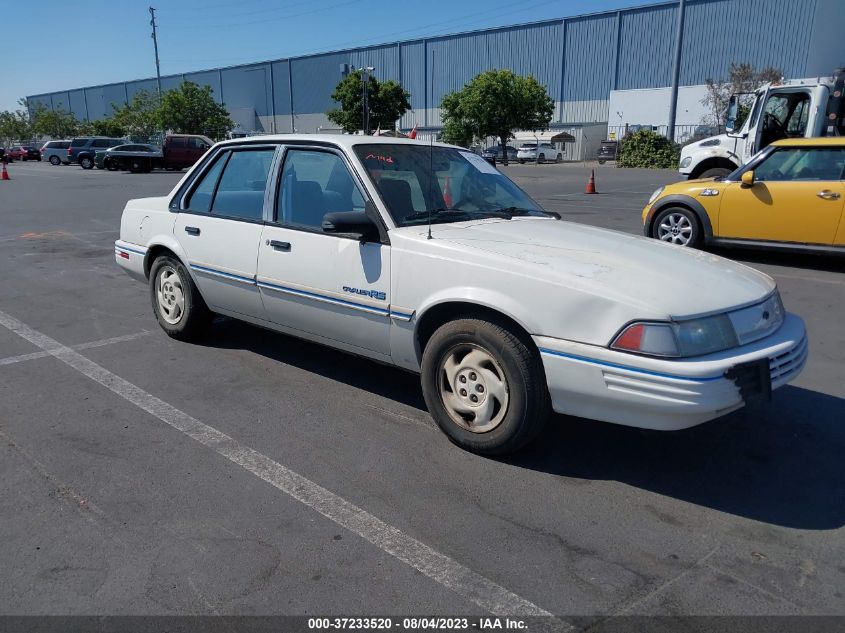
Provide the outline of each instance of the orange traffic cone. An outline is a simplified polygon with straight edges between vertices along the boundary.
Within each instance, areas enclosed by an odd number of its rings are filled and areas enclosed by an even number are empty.
[[[451,195],[450,186],[450,176],[445,176],[445,185],[443,193],[443,199],[444,203],[447,208],[451,208],[453,204],[453,200]]]
[[[595,181],[594,170],[591,170],[591,174],[588,181],[585,192],[587,194],[595,194],[597,193],[595,185]]]
[[[0,180],[10,180],[9,173],[8,175],[7,167],[5,162],[3,162],[2,165],[2,176],[0,176]]]

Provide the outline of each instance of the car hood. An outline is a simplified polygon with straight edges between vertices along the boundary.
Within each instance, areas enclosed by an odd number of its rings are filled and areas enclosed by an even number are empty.
[[[718,312],[760,301],[777,287],[770,277],[747,266],[699,250],[667,244],[652,239],[569,222],[542,218],[518,218],[511,220],[495,220],[433,225],[432,240],[426,240],[427,227],[406,228],[399,231],[412,231],[419,248],[450,247],[490,266],[499,267],[504,271],[526,275],[641,308],[643,314],[674,318],[684,318]]]

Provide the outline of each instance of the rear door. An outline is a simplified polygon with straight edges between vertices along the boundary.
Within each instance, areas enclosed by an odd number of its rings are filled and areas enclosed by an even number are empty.
[[[268,176],[276,149],[275,145],[249,146],[225,148],[218,152],[183,198],[180,211],[174,226],[175,236],[187,254],[188,262],[202,295],[211,308],[263,319],[265,314],[255,279],[257,251],[263,225]]]
[[[738,182],[731,184],[725,189],[720,209],[717,231],[718,237],[827,245],[833,244],[843,209],[843,171],[845,167],[845,148],[841,147],[779,147],[762,162],[754,166],[755,184],[749,188]]]

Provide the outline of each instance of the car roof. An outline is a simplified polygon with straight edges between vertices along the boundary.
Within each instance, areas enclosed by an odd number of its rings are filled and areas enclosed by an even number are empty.
[[[814,138],[803,138],[783,139],[774,142],[770,144],[777,147],[827,146],[845,147],[845,137],[816,137]]]
[[[425,147],[432,145],[438,147],[445,147],[465,150],[467,149],[439,142],[431,143],[427,141],[405,138],[382,136],[332,134],[275,134],[271,135],[252,136],[224,141],[218,144],[222,146],[246,143],[276,142],[309,142],[317,144],[330,143],[349,149],[357,145],[378,144],[401,145],[409,145]]]

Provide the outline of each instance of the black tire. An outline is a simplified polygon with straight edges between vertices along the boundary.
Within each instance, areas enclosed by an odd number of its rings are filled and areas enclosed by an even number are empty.
[[[113,159],[105,159],[104,161],[104,165],[107,170],[112,171],[116,171],[118,170],[118,166],[117,162]]]
[[[43,158],[39,157],[36,159],[38,162],[42,162],[42,159]]]
[[[58,166],[62,163],[58,156],[54,155],[50,157],[49,162],[54,166]]]
[[[694,212],[684,207],[668,207],[658,212],[654,219],[651,229],[651,236],[656,239],[670,243],[695,248],[701,245],[703,238],[703,232],[700,221]],[[664,233],[661,227],[666,219],[668,225],[673,224],[669,217],[674,215],[676,220],[681,217],[685,218],[690,228],[688,240],[684,243],[680,241],[684,239],[684,234],[682,230],[679,230],[678,236],[670,239],[662,239]]]
[[[92,157],[84,156],[79,159],[79,163],[82,168],[88,170],[92,169],[94,166],[94,162]]]
[[[518,163],[520,164],[524,164],[524,159],[518,159]]]
[[[599,159],[598,162],[599,165],[604,165],[606,161],[602,159]]]
[[[561,153],[556,154],[556,158],[555,162],[558,163],[562,163],[563,161],[563,157]]]
[[[133,173],[142,173],[144,170],[143,159],[129,158],[128,163],[129,171]]]
[[[187,341],[199,339],[206,331],[211,321],[212,315],[183,264],[173,256],[165,255],[157,257],[151,268],[149,279],[150,296],[155,317],[163,330],[171,337],[178,340]],[[182,295],[184,307],[173,322],[169,322],[159,302],[158,284],[160,283],[159,276],[166,272],[170,274],[169,278],[173,284],[179,283]]]
[[[504,455],[518,450],[533,440],[543,428],[549,418],[551,407],[542,361],[529,339],[517,335],[502,325],[477,318],[467,318],[449,322],[440,327],[429,340],[423,353],[421,377],[422,390],[429,412],[442,431],[457,445],[472,452],[488,455]],[[445,363],[464,350],[480,350],[496,362],[490,366],[495,375],[501,374],[507,396],[506,406],[500,406],[496,415],[504,414],[495,426],[483,432],[470,431],[455,420],[444,402],[444,394],[448,394]],[[460,379],[462,372],[453,379]]]
[[[712,168],[706,170],[696,177],[702,179],[707,178],[718,177],[722,177],[726,176],[731,173],[732,170],[722,167],[718,167]]]
[[[545,162],[545,154],[541,153],[538,157],[538,163],[540,164],[544,164]]]

